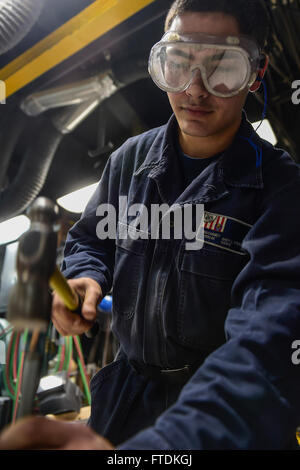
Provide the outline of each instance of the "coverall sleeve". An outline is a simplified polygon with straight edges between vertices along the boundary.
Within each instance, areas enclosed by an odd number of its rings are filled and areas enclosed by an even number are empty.
[[[118,193],[119,181],[117,165],[118,160],[116,155],[112,154],[107,163],[97,188],[89,202],[79,221],[72,227],[67,236],[64,252],[64,258],[62,264],[62,271],[66,278],[90,277],[99,283],[102,289],[103,295],[107,294],[111,288],[112,284],[114,265],[115,240],[110,237],[105,239],[100,239],[97,233],[97,226],[101,220],[105,217],[107,218],[107,213],[101,216],[97,216],[97,208],[102,204],[108,204],[115,209],[117,218],[118,210]],[[114,219],[110,211],[110,222],[114,224]]]
[[[226,343],[211,354],[184,387],[176,403],[160,416],[153,427],[147,429],[120,445],[119,449],[203,450],[220,449],[285,449],[295,437],[295,431],[300,422],[300,365],[291,360],[294,352],[291,344],[300,338],[300,192],[299,179],[293,181],[265,200],[257,221],[244,239],[243,246],[250,256],[250,260],[236,279],[232,289],[232,303],[225,323]]]

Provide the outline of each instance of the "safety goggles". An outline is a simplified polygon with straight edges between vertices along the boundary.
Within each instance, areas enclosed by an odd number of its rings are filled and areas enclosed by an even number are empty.
[[[161,41],[155,44],[152,48],[149,59],[149,72],[156,85],[163,90],[172,93],[179,93],[185,91],[191,84],[196,73],[200,73],[206,90],[213,95],[224,98],[234,96],[248,86],[250,88],[255,81],[261,57],[258,47],[254,41],[244,36],[234,36],[222,37],[196,33],[183,35],[169,30],[163,37]]]

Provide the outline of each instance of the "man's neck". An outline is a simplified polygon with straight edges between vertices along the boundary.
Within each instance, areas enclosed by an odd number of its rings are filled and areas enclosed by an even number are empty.
[[[184,153],[192,157],[197,158],[208,158],[218,154],[222,152],[228,148],[231,144],[239,128],[241,123],[241,119],[237,120],[239,121],[234,122],[232,126],[224,130],[219,133],[214,134],[207,137],[199,137],[193,136],[186,134],[179,129],[179,143],[181,148]]]

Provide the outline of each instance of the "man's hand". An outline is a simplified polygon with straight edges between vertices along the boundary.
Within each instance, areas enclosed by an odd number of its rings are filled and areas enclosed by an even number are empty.
[[[72,313],[64,304],[57,294],[54,294],[52,308],[52,320],[55,327],[60,334],[64,336],[69,336],[80,335],[89,330],[97,316],[97,307],[103,297],[100,285],[93,279],[83,277],[78,279],[68,280],[69,285],[77,292],[83,301],[82,308],[82,315],[86,320],[82,318],[77,314]]]
[[[58,421],[41,417],[28,417],[19,420],[17,423],[6,428],[0,435],[0,450],[28,450],[32,449],[55,450],[113,450],[114,448],[110,442],[96,433],[84,424]]]

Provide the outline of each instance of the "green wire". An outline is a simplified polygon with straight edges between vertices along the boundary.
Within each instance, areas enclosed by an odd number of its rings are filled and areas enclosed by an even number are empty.
[[[68,337],[70,336],[66,337],[66,343],[65,348],[66,346],[65,353],[65,358],[64,362],[63,369],[64,370],[68,371],[68,368],[70,363],[72,351],[72,337]]]
[[[76,336],[80,349],[82,356],[83,358],[84,356],[83,351],[80,338],[79,336]]]
[[[17,381],[15,390],[18,390],[20,380],[21,370],[22,361],[19,362],[19,363],[17,375]],[[28,335],[29,330],[27,329],[26,329],[22,336],[24,351],[26,346]],[[13,419],[15,407],[16,407],[16,403],[17,393],[15,393],[15,398],[14,396],[13,402],[12,419]],[[21,347],[20,349],[22,349]]]
[[[67,336],[69,337],[66,337],[65,352],[65,358],[63,366],[63,370],[64,370],[68,371],[70,363],[72,358],[73,346],[73,341],[71,336]]]
[[[0,323],[0,326],[2,329],[0,333],[0,338],[2,339],[4,338],[14,330],[14,327],[13,326],[9,324],[9,325],[5,327]],[[6,330],[7,330],[4,334],[2,333]]]
[[[49,348],[51,336],[52,321],[50,320],[49,324],[48,325],[45,341],[45,348],[43,358],[42,371],[42,375],[47,375],[49,364],[48,366],[49,359],[48,361],[49,355]]]
[[[16,384],[14,384],[13,369],[13,362],[14,356],[16,353],[15,348],[16,346],[17,332],[13,333],[12,345],[11,350],[10,357],[8,358],[9,362],[9,374],[10,380],[12,387],[16,394]]]
[[[84,373],[83,366],[80,358],[78,354],[78,364],[82,380],[85,393],[88,404],[89,405],[91,405],[91,396],[89,387]],[[80,339],[79,336],[76,336],[77,341],[81,352],[83,358],[83,352]]]
[[[65,349],[65,356],[63,365],[62,369],[64,370],[68,370],[69,364],[71,359],[72,351],[72,347],[71,340],[72,342],[72,337],[66,337],[64,338],[65,344],[64,343]],[[58,359],[53,371],[55,373],[59,372],[58,371],[61,360],[62,353],[63,347],[62,345],[59,345],[58,350]]]
[[[2,370],[2,376],[3,378],[6,391],[10,398],[13,400],[15,399],[15,395],[12,395],[12,394],[9,389],[8,386],[6,378],[6,376],[4,368],[6,366],[4,366]]]
[[[58,350],[58,354],[57,352],[58,358],[58,359],[54,369],[54,373],[58,372],[58,369],[60,364],[62,353],[62,349],[63,349],[62,345],[59,345]]]
[[[15,400],[15,394],[12,394],[8,386],[5,369],[4,366],[2,370],[2,375],[6,391],[11,399]],[[9,361],[9,366],[10,364],[9,370],[10,378],[13,378],[12,367],[12,358],[10,355],[9,359],[7,356],[5,360]],[[11,354],[14,349],[16,338],[16,336],[14,332],[13,334],[13,341],[11,350]],[[13,382],[13,380],[11,380],[11,384],[14,391],[15,393],[16,391],[16,386]]]
[[[73,339],[71,335],[69,338],[69,356],[67,366],[67,371],[68,371],[70,366],[73,355]]]
[[[83,366],[82,366],[80,358],[78,356],[78,364],[81,375],[82,380],[85,393],[88,405],[90,406],[91,404],[91,397],[89,387],[87,383],[85,375],[83,370]]]
[[[13,400],[14,398],[14,396],[9,389],[6,377],[5,365],[1,366],[1,371],[4,384],[6,391],[9,397]],[[13,327],[7,331],[3,335],[3,331],[6,329],[1,323],[0,325],[2,329],[2,330],[0,334],[0,337],[2,341],[8,334],[12,332],[13,328]],[[7,360],[8,360],[7,356],[6,359]]]
[[[63,370],[66,370],[68,361],[69,351],[69,337],[65,337],[65,356],[63,366]]]

